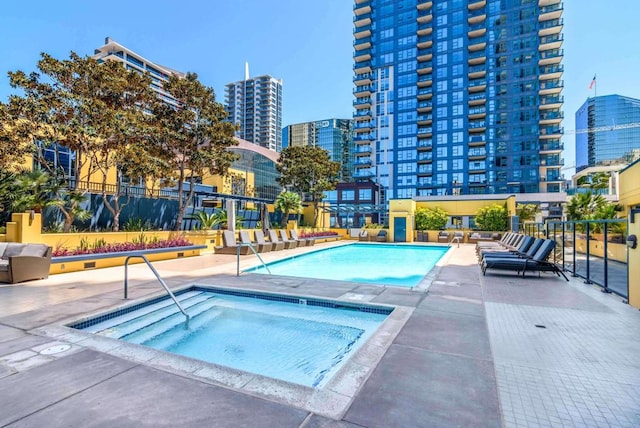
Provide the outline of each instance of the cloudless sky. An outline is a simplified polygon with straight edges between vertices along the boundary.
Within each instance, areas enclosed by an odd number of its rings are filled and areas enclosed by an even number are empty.
[[[12,92],[5,72],[12,70],[34,71],[41,51],[60,59],[67,58],[70,50],[88,56],[109,37],[153,62],[178,70],[196,72],[203,83],[216,89],[217,100],[224,103],[224,85],[244,78],[244,62],[249,61],[251,77],[266,74],[283,79],[283,125],[334,117],[350,118],[352,111],[352,18],[353,0],[206,0],[198,1],[134,0],[93,1],[87,0],[35,0],[28,2],[6,1],[0,7],[0,101],[5,102]],[[640,2],[636,0],[564,0],[564,54],[565,166],[573,166],[575,157],[574,114],[594,91],[588,89],[593,76],[597,74],[597,95],[618,94],[640,99],[640,28],[637,24]]]

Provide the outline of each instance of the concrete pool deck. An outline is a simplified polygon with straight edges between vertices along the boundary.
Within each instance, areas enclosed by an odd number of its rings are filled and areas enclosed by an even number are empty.
[[[569,283],[550,274],[524,277],[488,273],[484,278],[476,264],[473,245],[452,248],[441,268],[430,275],[432,281],[428,290],[251,274],[236,275],[235,256],[215,255],[153,263],[170,287],[202,282],[222,286],[400,306],[410,315],[371,370],[361,375],[362,381],[342,411],[330,418],[306,409],[305,402],[285,404],[258,391],[254,393],[192,376],[183,371],[138,361],[61,337],[46,336],[46,327],[122,304],[123,268],[112,268],[53,276],[46,280],[0,287],[0,426],[123,426],[310,427],[525,426],[640,426],[640,313],[612,295],[600,294],[599,289],[572,278]],[[131,300],[159,293],[160,287],[146,266],[133,265],[129,271]],[[337,242],[261,255],[266,261],[343,243]],[[243,256],[242,267],[256,265],[255,257]],[[325,398],[320,392],[312,398],[322,403]]]

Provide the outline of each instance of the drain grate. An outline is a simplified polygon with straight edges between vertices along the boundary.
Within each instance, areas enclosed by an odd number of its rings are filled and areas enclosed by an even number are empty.
[[[71,350],[71,345],[65,344],[61,344],[63,345],[57,345],[49,347],[41,351],[40,352],[41,355],[51,355],[68,351],[70,348]]]
[[[546,329],[546,326],[545,325],[537,324],[534,326],[537,328]]]

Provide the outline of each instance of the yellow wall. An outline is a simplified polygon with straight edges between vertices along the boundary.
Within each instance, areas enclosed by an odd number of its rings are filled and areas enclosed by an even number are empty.
[[[640,162],[636,162],[621,172],[619,176],[619,185],[620,193],[619,202],[625,209],[627,216],[633,206],[640,206]],[[640,309],[640,281],[636,280],[640,277],[640,245],[633,249],[629,248],[628,255],[628,274],[629,296],[629,304]],[[635,214],[634,223],[628,222],[628,236],[634,235],[640,239],[640,214]]]
[[[387,236],[387,241],[394,242],[395,233],[394,224],[396,218],[406,218],[406,229],[405,242],[412,242],[414,233],[414,216],[417,203],[411,199],[398,199],[396,200],[390,200],[389,207],[390,207],[389,216],[389,230]]]

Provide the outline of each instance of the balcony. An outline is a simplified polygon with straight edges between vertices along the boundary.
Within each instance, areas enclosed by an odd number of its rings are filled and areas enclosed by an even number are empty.
[[[475,80],[469,82],[468,87],[469,92],[471,93],[483,91],[486,89],[486,80]]]
[[[486,69],[484,65],[476,65],[474,66],[470,66],[468,70],[468,77],[471,79],[483,78],[486,74]]]
[[[360,145],[354,152],[354,156],[359,157],[370,156],[372,152],[372,149],[370,145]]]
[[[486,4],[486,0],[469,0],[468,9],[471,10],[476,10],[481,8],[485,6]]]
[[[358,74],[369,72],[371,71],[371,62],[369,59],[368,61],[364,61],[356,62],[354,65],[354,71],[357,75]]]
[[[484,135],[473,135],[469,137],[468,145],[469,147],[473,147],[482,146],[486,144],[486,140]]]
[[[361,5],[360,5],[356,3],[354,6],[354,15],[358,16],[361,15],[368,14],[372,12],[371,4],[367,2],[367,4]]]
[[[469,109],[468,116],[469,119],[480,119],[486,117],[486,110],[484,106],[480,107],[474,107]]]
[[[432,39],[428,39],[426,40],[418,41],[417,46],[418,49],[423,49],[432,47],[433,43],[433,41]]]
[[[417,109],[419,113],[423,113],[428,112],[432,110],[432,101],[428,100],[429,101],[422,101],[418,103],[418,105]]]
[[[486,13],[484,10],[480,9],[478,10],[470,11],[468,14],[468,24],[470,25],[479,23],[485,21],[486,17]]]
[[[363,6],[367,4],[369,5],[371,4],[371,0],[355,0],[355,4],[354,8],[359,5]]]
[[[470,52],[468,56],[468,63],[469,65],[473,65],[482,64],[486,62],[486,52],[483,50],[479,50],[481,51]]]
[[[548,138],[557,138],[563,134],[564,134],[564,129],[563,127],[555,126],[542,126],[544,127],[540,127],[540,137],[541,139]]]
[[[483,146],[483,148],[477,148],[469,149],[468,154],[468,159],[471,160],[476,160],[486,158],[486,150]]]
[[[356,39],[360,39],[368,37],[370,37],[372,33],[371,30],[371,25],[365,25],[367,26],[360,27],[356,27],[354,30],[354,38]]]
[[[417,22],[421,24],[431,22],[433,18],[433,15],[429,12],[430,13],[423,14],[419,14],[417,17]]]
[[[559,109],[562,105],[564,101],[563,96],[541,96],[540,99],[539,109]]]
[[[373,85],[361,85],[363,86],[358,86],[353,89],[353,94],[358,98],[364,97],[370,95],[373,89]]]
[[[371,117],[371,111],[368,109],[363,109],[365,108],[358,110],[354,113],[354,118],[355,116],[356,120],[361,119],[370,119]]]
[[[354,16],[353,20],[356,28],[367,26],[371,26],[370,25],[372,21],[372,14],[370,13],[366,13],[366,14]]]
[[[548,50],[540,52],[538,64],[541,66],[555,63],[559,63],[562,59],[563,55],[563,49],[554,49],[552,50]]]
[[[564,112],[559,110],[553,111],[544,111],[540,113],[539,123],[542,125],[547,124],[560,123],[564,117]]]
[[[433,49],[431,48],[424,48],[426,49],[421,49],[417,51],[417,56],[416,58],[418,62],[423,62],[431,60],[433,55]]]
[[[433,153],[430,151],[426,151],[424,152],[420,152],[418,153],[417,162],[420,164],[432,163]]]
[[[418,125],[430,125],[432,122],[432,114],[420,114],[422,115],[418,115],[417,120]]]
[[[357,85],[362,85],[371,83],[371,80],[375,78],[375,77],[373,73],[366,72],[368,73],[360,73],[355,75],[354,78],[354,84]]]
[[[363,50],[354,52],[354,61],[357,62],[361,62],[369,60],[372,58],[371,53],[371,49],[365,49]]]
[[[420,88],[430,86],[432,86],[433,82],[433,79],[431,74],[423,74],[425,75],[420,75],[418,79],[417,86]]]
[[[474,106],[481,105],[486,103],[486,96],[484,93],[481,93],[477,94],[469,95],[468,102],[469,106]]]
[[[564,146],[561,142],[557,141],[546,143],[545,143],[541,145],[540,149],[540,153],[545,152],[553,152],[562,151],[564,150]]]
[[[432,127],[419,127],[417,131],[418,138],[425,137],[431,137],[432,135]]]
[[[560,18],[562,16],[563,8],[563,3],[557,3],[550,5],[541,7],[539,14],[539,21],[546,21]]]
[[[553,34],[557,34],[561,32],[563,25],[563,21],[560,17],[560,19],[555,19],[548,21],[544,21],[539,23],[539,28],[538,33],[540,37],[547,36]]]
[[[427,88],[422,88],[418,90],[417,96],[418,100],[424,100],[432,98],[433,94],[433,90],[432,87],[425,87]]]
[[[564,70],[564,66],[561,64],[552,65],[540,67],[539,72],[539,80],[555,79],[560,78]]]
[[[419,11],[431,9],[432,7],[433,2],[431,1],[419,1],[416,7]]]
[[[564,80],[545,80],[540,82],[539,93],[540,95],[557,94],[561,92],[564,86]]]
[[[353,163],[356,168],[362,168],[371,167],[372,163],[371,159],[368,157],[361,157]]]
[[[552,49],[556,49],[560,48],[562,44],[564,39],[563,34],[555,34],[552,35],[541,37],[540,42],[539,49],[540,51]]]
[[[374,139],[373,135],[369,133],[361,133],[363,134],[358,134],[354,135],[353,139],[354,143],[359,144],[365,143],[368,144]]]
[[[475,133],[484,132],[486,129],[486,121],[482,120],[480,121],[469,121],[468,129],[470,133]]]
[[[423,62],[418,62],[418,66],[417,73],[420,75],[429,74],[432,72],[433,68],[433,62],[431,61],[427,61]]]
[[[486,41],[487,41],[486,37],[479,37],[481,38],[470,39],[469,42],[468,48],[469,52],[473,52],[483,50],[485,49],[487,44]]]
[[[433,142],[431,138],[423,138],[418,140],[418,151],[423,151],[427,150],[428,151],[432,150],[433,144]]]
[[[360,97],[362,98],[358,98],[353,101],[353,104],[356,109],[365,108],[370,108],[371,106],[371,98],[369,97]]]
[[[433,30],[432,24],[430,23],[424,23],[418,25],[417,35],[419,36],[423,36],[432,34]]]
[[[362,179],[374,177],[375,175],[372,169],[368,168],[369,169],[365,169],[357,170],[352,176],[356,179]]]
[[[376,126],[375,125],[374,123],[370,121],[357,121],[356,123],[355,121],[354,129],[357,130],[368,130]]]
[[[418,169],[417,172],[418,176],[423,175],[432,175],[433,173],[433,166],[430,164],[421,164],[423,165],[418,165]]]
[[[356,51],[359,51],[365,49],[370,49],[372,45],[372,38],[370,37],[367,37],[363,38],[354,40],[353,44]]]

